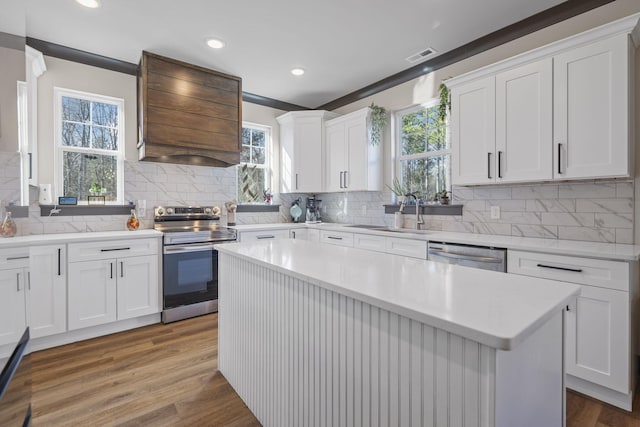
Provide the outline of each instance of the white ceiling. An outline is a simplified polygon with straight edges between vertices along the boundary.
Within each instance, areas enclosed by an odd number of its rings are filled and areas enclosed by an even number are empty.
[[[431,46],[442,53],[558,4],[564,0],[366,0],[327,0],[315,2],[300,0],[101,0],[102,7],[88,10],[71,0],[27,0],[26,5],[26,28],[27,36],[134,63],[138,63],[142,49],[243,77],[243,91],[313,108],[413,66],[405,58]],[[226,46],[223,50],[212,50],[204,44],[209,36],[225,40]],[[300,77],[291,76],[289,69],[302,66],[307,73]]]

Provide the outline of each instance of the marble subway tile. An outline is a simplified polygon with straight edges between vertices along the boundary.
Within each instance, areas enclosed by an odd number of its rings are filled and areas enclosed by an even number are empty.
[[[615,242],[616,237],[615,229],[602,228],[584,227],[558,226],[558,238],[560,239],[584,241],[605,242],[611,243]]]
[[[511,199],[512,195],[511,187],[482,187],[474,189],[474,199],[494,200],[498,200]]]
[[[526,200],[486,200],[486,209],[489,210],[491,206],[496,206],[500,207],[501,211],[508,212],[524,212],[526,209]]]
[[[504,223],[515,224],[542,224],[542,214],[537,212],[502,212],[500,222]]]
[[[612,182],[603,182],[601,183],[579,183],[563,184],[559,185],[559,198],[616,198],[616,183]]]
[[[633,244],[634,236],[633,230],[625,229],[616,229],[615,232],[615,243],[624,244]]]
[[[462,221],[467,222],[474,222],[491,223],[495,223],[499,221],[496,219],[491,219],[490,212],[486,211],[471,211],[463,209]]]
[[[520,186],[516,186],[512,187],[512,199],[554,199],[558,198],[558,185],[546,185],[542,184],[540,185]]]
[[[619,213],[615,214],[609,213],[595,213],[595,223],[596,227],[612,228],[625,229],[633,229],[633,215],[631,214]]]
[[[526,211],[537,212],[576,212],[576,201],[571,199],[535,199],[533,200],[526,200]]]
[[[463,211],[467,210],[470,211],[482,211],[486,210],[486,202],[483,200],[469,200],[463,202]]]
[[[593,227],[595,224],[595,218],[593,213],[570,213],[542,212],[542,225],[580,226],[583,227]]]
[[[473,188],[461,187],[453,187],[452,190],[452,200],[457,201],[469,200],[473,200],[474,198],[474,190]]]
[[[511,233],[513,236],[557,239],[558,237],[558,227],[551,225],[526,225],[523,224],[519,225],[511,225]]]
[[[579,212],[614,213],[633,213],[633,199],[627,198],[623,198],[619,199],[576,199],[576,211]]]
[[[442,221],[442,231],[456,232],[460,232],[473,233],[474,231],[474,224],[469,222],[447,221]]]
[[[503,235],[511,235],[512,228],[511,224],[491,223],[474,223],[474,232],[480,234]]]

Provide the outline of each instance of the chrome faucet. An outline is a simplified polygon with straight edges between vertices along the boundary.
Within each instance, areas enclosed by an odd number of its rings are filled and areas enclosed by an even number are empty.
[[[416,215],[415,219],[416,225],[416,230],[420,230],[420,224],[424,224],[424,222],[421,214],[420,213],[420,201],[416,195],[412,193],[409,193],[405,195],[405,199],[401,205],[400,211],[402,212],[402,209],[407,198],[412,197],[415,199],[416,203],[415,202]]]

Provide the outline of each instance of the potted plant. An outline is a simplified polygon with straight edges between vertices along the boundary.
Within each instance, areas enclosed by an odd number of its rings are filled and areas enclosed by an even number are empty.
[[[391,186],[385,184],[386,187],[394,193],[397,197],[399,204],[403,201],[402,200],[409,191],[402,185],[397,177],[395,177]]]
[[[89,191],[91,195],[100,195],[105,192],[106,192],[106,189],[96,182],[92,183],[89,189]]]
[[[436,194],[438,201],[441,205],[448,205],[450,201],[449,196],[448,196],[450,192],[446,190],[443,190],[436,193]]]

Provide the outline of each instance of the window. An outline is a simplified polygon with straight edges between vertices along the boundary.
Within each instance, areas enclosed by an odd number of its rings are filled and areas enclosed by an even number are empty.
[[[397,133],[397,150],[396,154],[397,175],[405,189],[419,197],[429,201],[436,199],[436,193],[445,190],[450,191],[450,148],[447,129],[447,123],[438,117],[438,104],[433,104],[426,106],[416,106],[396,113]]]
[[[56,191],[58,196],[77,196],[79,203],[86,203],[89,195],[104,196],[107,203],[123,204],[124,120],[124,101],[121,99],[58,88],[54,88],[55,109],[56,171]]]
[[[264,192],[271,189],[266,186],[270,183],[269,167],[269,159],[271,140],[271,132],[269,127],[253,124],[243,123],[242,134],[242,146],[240,156],[240,163],[237,167],[238,174],[238,201],[242,203],[264,203]]]

